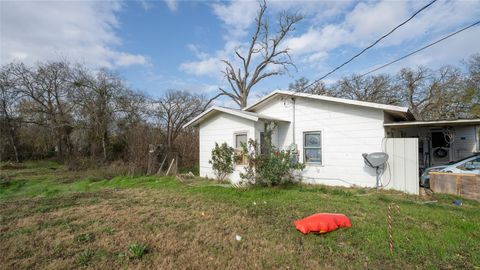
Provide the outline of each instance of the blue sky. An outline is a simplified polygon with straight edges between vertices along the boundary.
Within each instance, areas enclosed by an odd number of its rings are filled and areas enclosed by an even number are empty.
[[[170,89],[182,89],[211,96],[226,83],[222,76],[222,59],[234,60],[233,48],[243,49],[247,44],[258,6],[257,1],[178,1],[174,0],[158,1],[4,1],[0,2],[0,64],[12,61],[23,61],[31,65],[38,61],[53,60],[63,57],[83,63],[94,68],[107,67],[121,74],[132,88],[143,91],[153,96],[158,96]],[[252,98],[275,89],[287,88],[289,83],[300,77],[315,79],[341,63],[404,20],[428,2],[421,1],[277,1],[268,1],[268,19],[273,27],[279,13],[285,10],[302,13],[305,17],[286,41],[298,70],[291,69],[289,73],[282,76],[270,78],[255,87]],[[326,79],[327,84],[345,75],[363,72],[394,59],[475,21],[480,18],[480,1],[437,1],[413,20],[356,60]],[[414,67],[421,65],[433,68],[448,64],[459,65],[461,60],[475,53],[480,53],[480,27],[477,26],[434,47],[380,71],[387,73],[395,73],[403,67]],[[235,106],[227,98],[219,101],[220,105]]]

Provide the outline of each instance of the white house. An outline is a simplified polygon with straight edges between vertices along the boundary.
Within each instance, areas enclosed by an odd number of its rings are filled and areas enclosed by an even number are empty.
[[[278,90],[271,93],[255,103],[242,110],[219,107],[211,107],[188,123],[184,127],[199,126],[200,144],[200,175],[206,177],[215,177],[210,164],[211,152],[216,142],[220,144],[225,142],[237,149],[250,138],[261,142],[266,122],[275,121],[277,126],[272,135],[272,143],[281,149],[298,149],[299,161],[307,165],[301,173],[304,182],[332,185],[374,187],[376,183],[375,170],[365,165],[362,153],[380,152],[385,151],[385,140],[394,137],[415,137],[421,140],[419,149],[414,149],[417,164],[422,164],[425,152],[432,156],[431,147],[423,146],[431,143],[432,133],[424,138],[420,137],[420,133],[434,132],[448,130],[450,138],[457,127],[459,135],[456,144],[442,145],[450,149],[449,158],[454,159],[460,158],[479,150],[478,129],[480,125],[480,119],[468,120],[461,122],[450,121],[416,122],[413,116],[406,107],[402,107],[287,91]],[[239,181],[239,172],[243,170],[243,165],[237,164],[235,172],[228,178],[234,182]],[[453,148],[458,144],[460,148]]]

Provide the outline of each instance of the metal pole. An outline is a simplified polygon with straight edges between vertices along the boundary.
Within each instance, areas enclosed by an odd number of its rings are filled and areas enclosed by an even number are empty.
[[[291,142],[295,145],[296,144],[295,133],[295,117],[296,119],[295,112],[295,102],[296,104],[295,99],[296,98],[292,97],[292,107],[293,113],[292,126],[293,134],[292,138],[293,142]]]

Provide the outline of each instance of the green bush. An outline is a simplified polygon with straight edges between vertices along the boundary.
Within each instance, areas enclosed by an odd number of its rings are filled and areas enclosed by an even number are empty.
[[[234,171],[235,160],[234,149],[223,142],[219,147],[218,143],[215,143],[215,147],[212,151],[212,158],[209,162],[212,166],[218,180],[223,181],[230,174]]]
[[[291,184],[296,180],[293,174],[295,170],[301,170],[305,167],[303,164],[296,162],[291,151],[280,150],[267,143],[267,145],[262,146],[262,153],[260,153],[258,145],[255,140],[249,139],[248,146],[244,146],[243,152],[242,154],[247,156],[248,161],[248,165],[245,169],[245,173],[240,174],[241,180],[245,183],[263,186],[275,186]]]

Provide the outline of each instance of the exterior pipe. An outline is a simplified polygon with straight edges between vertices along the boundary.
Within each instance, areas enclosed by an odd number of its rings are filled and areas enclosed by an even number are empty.
[[[293,117],[292,122],[292,132],[293,130],[292,141],[293,145],[297,144],[296,143],[295,136],[295,109],[296,111],[295,104],[295,99],[296,98],[292,97],[292,108],[293,112],[292,119]]]

